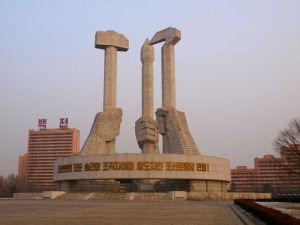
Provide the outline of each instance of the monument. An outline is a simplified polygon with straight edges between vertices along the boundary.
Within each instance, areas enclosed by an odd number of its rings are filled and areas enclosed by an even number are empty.
[[[117,51],[127,51],[129,47],[129,43],[125,36],[113,31],[99,32],[99,30],[96,34],[95,47],[101,49],[105,49],[104,83],[103,106],[103,112],[98,113],[95,118],[90,134],[85,143],[82,149],[81,153],[82,155],[105,154],[112,154],[116,153],[115,148],[115,138],[119,135],[121,119],[122,119],[122,111],[120,108],[116,108],[117,72]]]
[[[175,44],[181,40],[181,31],[171,27],[156,33],[150,41],[146,39],[141,49],[142,75],[142,114],[135,124],[135,132],[138,144],[142,153],[117,153],[115,146],[116,138],[119,134],[122,117],[122,110],[117,107],[117,86],[117,51],[128,51],[129,43],[125,36],[114,31],[100,31],[96,32],[95,48],[105,49],[104,82],[103,111],[96,114],[90,133],[79,155],[59,159],[55,161],[54,176],[58,190],[66,191],[85,192],[89,191],[98,192],[142,192],[146,191],[161,192],[180,190],[192,192],[227,192],[227,186],[230,181],[230,172],[229,161],[223,158],[201,155],[199,150],[189,130],[185,113],[177,110],[176,106],[175,83]],[[153,88],[153,80],[154,44],[164,42],[161,50],[162,68],[162,106],[156,110],[154,119]],[[159,150],[159,135],[162,135],[162,150]]]

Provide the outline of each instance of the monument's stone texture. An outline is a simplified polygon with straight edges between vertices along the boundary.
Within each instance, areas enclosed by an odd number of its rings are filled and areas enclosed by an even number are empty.
[[[158,142],[159,135],[157,122],[153,118],[154,111],[153,108],[153,71],[154,51],[153,46],[149,45],[149,41],[147,38],[142,47],[141,51],[142,73],[142,117],[136,121],[135,126],[135,131],[138,144],[141,149],[143,153],[159,153]]]
[[[188,124],[184,113],[179,111],[174,108],[159,108],[156,112],[159,128],[159,132],[164,136],[163,149],[164,153],[188,154],[200,154],[198,149],[196,145],[188,128]]]
[[[156,33],[149,43],[152,45],[161,42],[166,41],[162,47],[162,101],[162,105],[167,108],[172,107],[176,108],[175,87],[175,65],[174,46],[181,38],[181,33],[178,29],[174,28],[168,28]]]
[[[158,122],[160,134],[163,136],[163,153],[192,154],[200,154],[198,149],[189,130],[187,121],[184,113],[176,110],[175,80],[175,59],[174,46],[181,38],[181,33],[178,29],[170,27],[161,31],[157,32],[151,40],[150,43],[152,45],[160,42],[165,41],[161,51],[162,57],[162,108],[157,109],[156,115]]]
[[[101,49],[105,49],[110,46],[112,46],[116,47],[118,51],[127,51],[129,48],[129,42],[127,38],[122,34],[120,34],[112,30],[108,30],[110,31],[97,31],[96,34],[95,43],[95,47]]]
[[[81,151],[81,155],[102,154],[112,154],[116,153],[115,148],[115,138],[119,135],[120,125],[122,118],[122,110],[116,107],[117,74],[117,51],[127,51],[129,47],[129,43],[125,36],[114,31],[97,31],[95,39],[95,48],[105,49],[104,83],[103,108],[103,112],[98,113],[95,118],[91,131]]]
[[[158,140],[159,138],[158,125],[156,121],[150,118],[145,118],[141,117],[143,118],[138,119],[135,124],[135,132],[139,147],[142,149],[142,153],[159,153]]]
[[[104,49],[105,51],[105,60],[104,83],[104,92],[103,109],[104,111],[116,108],[116,102],[117,68],[117,51],[127,51],[129,47],[129,42],[125,36],[114,31],[108,31],[104,32],[98,31],[96,33],[95,44],[95,48]]]
[[[153,70],[154,54],[154,50],[153,46],[149,45],[149,41],[147,38],[143,45],[141,51],[142,72],[142,116],[148,118],[152,118],[153,120],[153,112],[154,114],[153,105]]]
[[[119,134],[122,115],[122,110],[119,108],[113,110],[97,113],[92,127],[89,135],[81,151],[81,155],[86,155],[107,154],[115,154],[115,139]]]

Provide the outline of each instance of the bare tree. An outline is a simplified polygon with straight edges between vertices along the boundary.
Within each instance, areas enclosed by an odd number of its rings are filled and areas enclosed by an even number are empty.
[[[295,150],[295,151],[300,157],[300,118],[296,119],[292,119],[288,125],[288,128],[279,132],[279,133],[273,144],[275,149],[276,150],[280,152],[283,150],[281,149],[286,149]]]
[[[12,197],[13,195],[13,193],[20,192],[25,192],[27,191],[26,186],[24,183],[24,180],[19,179],[15,174],[11,174],[7,176],[6,177],[0,176],[0,198],[7,197]]]
[[[286,155],[286,151],[287,151],[291,152],[288,158],[288,162],[282,163],[283,166],[290,171],[290,173],[296,174],[300,177],[300,118],[295,118],[297,119],[292,119],[289,123],[287,128],[283,130],[280,131],[277,137],[274,141],[273,144],[275,151],[279,152],[282,155]]]

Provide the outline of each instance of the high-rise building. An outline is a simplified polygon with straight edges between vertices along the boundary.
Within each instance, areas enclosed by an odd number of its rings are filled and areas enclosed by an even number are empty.
[[[79,130],[72,128],[68,128],[61,124],[60,128],[54,129],[46,129],[46,126],[43,125],[39,130],[29,130],[28,146],[27,166],[26,171],[26,179],[27,187],[29,191],[36,191],[55,190],[55,183],[53,182],[54,162],[57,158],[69,156],[76,154],[80,151],[80,134]],[[39,124],[40,126],[40,119]]]
[[[232,177],[231,185],[233,191],[242,192],[279,192],[283,193],[294,192],[300,192],[300,150],[297,148],[284,148],[281,152],[281,157],[276,157],[272,155],[266,155],[261,158],[255,158],[254,162],[255,164],[255,168],[248,168],[245,166],[238,166],[234,169],[231,170],[231,179]]]
[[[24,179],[25,181],[26,176],[27,162],[28,158],[28,154],[26,153],[23,155],[19,156],[18,171],[18,179],[23,181]]]

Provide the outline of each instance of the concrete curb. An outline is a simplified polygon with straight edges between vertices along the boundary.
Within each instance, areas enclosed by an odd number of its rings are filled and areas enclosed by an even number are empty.
[[[266,223],[253,217],[253,218],[250,217],[243,213],[239,207],[234,204],[230,204],[229,206],[230,208],[235,214],[242,222],[245,225],[266,225]]]
[[[253,225],[257,224],[255,222],[250,220],[250,219],[240,212],[234,204],[230,204],[229,206],[230,208],[234,213],[242,222],[245,225]]]

